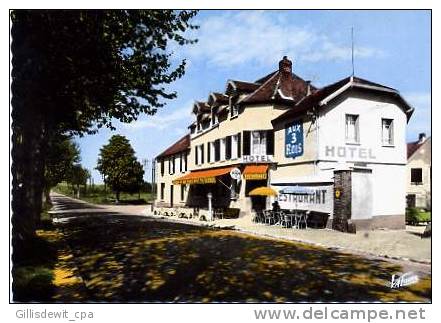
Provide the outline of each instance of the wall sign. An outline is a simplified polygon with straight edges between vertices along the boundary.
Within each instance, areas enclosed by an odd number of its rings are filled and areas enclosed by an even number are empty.
[[[238,168],[233,168],[230,172],[230,174],[231,178],[236,180],[240,180],[242,175],[240,169]]]
[[[285,157],[294,158],[303,155],[303,125],[302,120],[298,120],[286,126],[285,131]]]
[[[242,163],[270,163],[273,161],[271,155],[243,155],[242,158]]]
[[[299,209],[306,210],[329,213],[333,213],[333,185],[316,185],[312,186],[298,185],[295,190],[290,186],[277,186],[279,192],[278,197],[278,201],[281,208],[290,210],[293,209]]]
[[[375,160],[376,156],[371,148],[367,148],[355,146],[333,146],[325,145],[325,156],[327,157],[351,159],[350,160],[356,159],[371,160]]]

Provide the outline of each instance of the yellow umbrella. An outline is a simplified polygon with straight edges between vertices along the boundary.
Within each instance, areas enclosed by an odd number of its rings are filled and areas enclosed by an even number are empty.
[[[277,191],[269,187],[258,187],[249,192],[249,195],[252,196],[276,196],[278,195]]]

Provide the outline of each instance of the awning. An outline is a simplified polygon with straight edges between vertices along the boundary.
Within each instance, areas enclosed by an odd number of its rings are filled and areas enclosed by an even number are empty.
[[[216,183],[216,177],[229,173],[234,167],[223,167],[225,168],[208,169],[206,170],[194,171],[175,180],[173,180],[173,184],[205,184]]]
[[[245,168],[243,173],[244,179],[249,180],[260,180],[267,179],[267,175],[268,165],[247,165]]]

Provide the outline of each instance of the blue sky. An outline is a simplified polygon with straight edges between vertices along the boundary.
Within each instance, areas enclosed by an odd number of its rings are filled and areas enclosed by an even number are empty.
[[[322,10],[296,11],[201,11],[193,21],[201,27],[192,35],[200,40],[197,44],[184,47],[174,47],[174,60],[186,58],[188,63],[184,77],[167,88],[178,93],[178,98],[171,101],[154,116],[140,116],[139,120],[130,124],[117,124],[117,131],[103,129],[98,134],[76,139],[80,146],[83,165],[92,171],[95,183],[101,182],[101,175],[95,170],[99,149],[115,134],[125,135],[130,141],[139,159],[151,159],[186,133],[188,124],[192,121],[191,107],[194,100],[205,100],[212,91],[224,92],[227,79],[233,79],[253,81],[277,69],[278,61],[286,54],[293,62],[293,72],[305,79],[310,79],[315,86],[323,86],[336,81],[351,74],[351,27],[354,27],[355,61],[355,75],[376,82],[398,89],[401,93],[416,110],[407,128],[407,141],[413,141],[421,131],[430,134],[431,102],[431,19],[430,11],[350,11]],[[150,179],[150,172],[144,177]]]

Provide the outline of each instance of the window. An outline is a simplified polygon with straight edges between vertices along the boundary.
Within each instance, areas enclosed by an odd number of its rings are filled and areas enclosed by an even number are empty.
[[[382,144],[385,145],[393,145],[393,120],[391,119],[382,119]]]
[[[266,155],[266,131],[252,131],[251,134],[251,154],[254,155]]]
[[[231,159],[235,159],[238,158],[238,145],[239,135],[237,134],[232,136],[231,147]]]
[[[211,116],[212,124],[213,126],[217,124],[218,122],[218,116],[216,112],[216,108],[212,108],[211,112]]]
[[[359,143],[359,116],[357,115],[353,115],[347,114],[346,117],[346,128],[345,126],[346,131],[345,134],[346,142],[353,143]]]
[[[219,161],[220,159],[220,141],[218,138],[216,141],[215,139],[214,145],[215,161]]]
[[[169,174],[174,174],[175,172],[175,156],[171,156],[169,159]]]
[[[160,195],[160,199],[163,200],[164,200],[164,199],[165,183],[161,183]]]
[[[198,133],[202,131],[201,123],[199,121],[197,124],[197,131]]]
[[[421,185],[422,183],[422,168],[412,168],[411,171],[411,184],[417,185]]]
[[[196,164],[199,165],[203,164],[204,162],[204,149],[203,144],[196,146]]]
[[[160,166],[161,176],[164,176],[165,167],[163,158],[160,163]]]
[[[185,173],[187,170],[187,158],[188,154],[186,153],[184,153],[183,157],[183,161],[184,165],[183,170]]]
[[[213,157],[214,157],[212,148],[213,144],[212,142],[207,142],[207,162],[210,163],[212,162]]]
[[[186,187],[185,185],[181,185],[181,201],[184,201],[185,197],[185,191]]]
[[[220,142],[220,160],[222,161],[226,159],[226,138],[222,138]]]
[[[231,117],[233,117],[237,115],[238,115],[239,111],[239,109],[238,105],[234,104],[232,104],[231,109]]]

